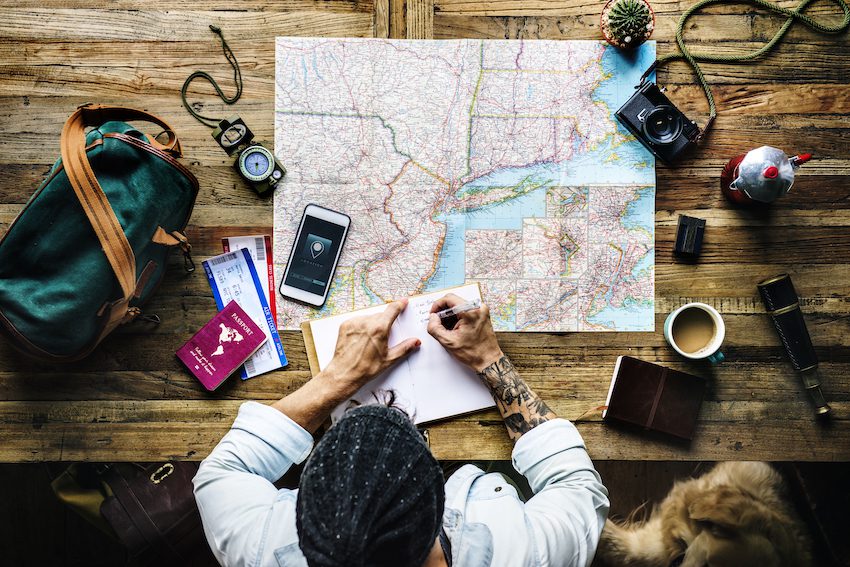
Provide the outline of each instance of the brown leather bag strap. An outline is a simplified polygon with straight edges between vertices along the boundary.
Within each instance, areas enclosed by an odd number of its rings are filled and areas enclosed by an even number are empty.
[[[85,126],[99,124],[92,115],[87,114],[86,107],[80,107],[69,117],[63,128],[60,141],[62,163],[70,183],[89,221],[95,232],[110,265],[121,287],[124,301],[128,302],[133,295],[136,287],[135,274],[136,270],[134,253],[117,218],[92,169],[85,150]],[[97,119],[109,116],[116,113],[99,113]]]

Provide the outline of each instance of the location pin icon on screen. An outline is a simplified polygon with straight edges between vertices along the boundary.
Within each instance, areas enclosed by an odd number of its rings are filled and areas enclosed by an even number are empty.
[[[311,250],[312,258],[315,259],[324,252],[324,244],[319,241],[314,241],[311,246]]]

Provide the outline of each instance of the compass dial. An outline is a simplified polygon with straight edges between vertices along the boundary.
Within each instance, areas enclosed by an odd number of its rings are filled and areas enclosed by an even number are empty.
[[[240,156],[239,161],[239,170],[244,177],[252,181],[262,181],[269,177],[274,168],[274,162],[273,157],[267,149],[261,146],[248,147]]]

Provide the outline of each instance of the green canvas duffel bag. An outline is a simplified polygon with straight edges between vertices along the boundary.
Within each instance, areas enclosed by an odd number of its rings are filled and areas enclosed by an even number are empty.
[[[188,269],[192,269],[189,243],[183,234],[199,188],[196,177],[176,159],[182,155],[178,139],[166,122],[141,110],[85,104],[68,119],[61,133],[61,158],[0,241],[0,328],[17,349],[46,361],[71,361],[85,357],[116,327],[140,315],[140,307],[153,293],[163,277],[168,253],[174,248],[183,249]],[[165,130],[158,136],[150,138],[124,121],[128,120],[150,122]]]

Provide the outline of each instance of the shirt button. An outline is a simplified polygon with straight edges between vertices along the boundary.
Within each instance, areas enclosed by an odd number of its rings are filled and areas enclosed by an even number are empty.
[[[502,489],[502,487],[500,486],[495,488],[495,492],[500,492]]]

